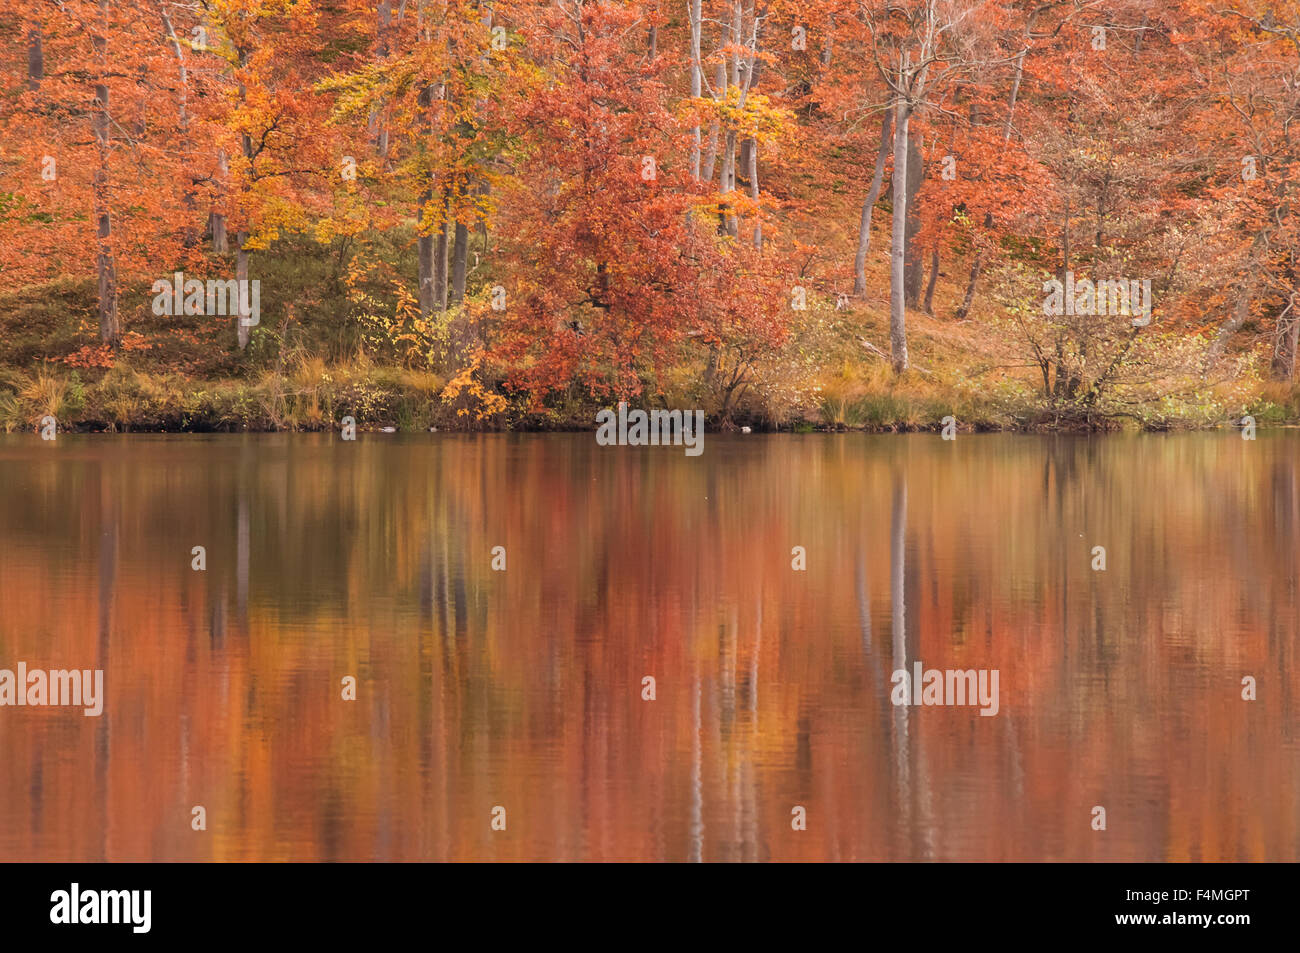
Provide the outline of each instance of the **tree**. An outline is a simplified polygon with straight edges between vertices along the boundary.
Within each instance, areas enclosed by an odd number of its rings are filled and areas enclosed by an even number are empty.
[[[873,63],[890,93],[894,127],[893,158],[893,219],[891,241],[890,318],[891,360],[896,373],[908,368],[905,275],[907,259],[909,138],[910,119],[944,83],[973,68],[974,62],[969,50],[962,47],[962,27],[990,5],[976,0],[915,0],[909,3],[891,4],[882,16],[870,5],[862,2],[859,13],[871,34]]]
[[[646,11],[638,4],[571,0],[537,11],[536,23],[526,28],[526,49],[543,74],[515,108],[510,129],[520,142],[513,161],[528,174],[513,176],[502,228],[510,285],[495,358],[517,369],[511,380],[538,400],[575,382],[599,397],[639,395],[656,369],[677,353],[689,335],[715,345],[749,315],[760,319],[774,309],[775,295],[744,294],[746,307],[736,310],[738,294],[721,303],[750,270],[727,264],[727,245],[705,227],[708,199],[699,192],[690,162],[693,128],[669,111],[663,61],[646,59],[629,40],[631,27]],[[733,133],[745,130],[746,114],[718,113],[719,127]]]
[[[180,219],[182,154],[174,148],[180,132],[175,111],[168,100],[168,85],[175,72],[175,61],[165,43],[155,8],[87,0],[67,0],[58,4],[23,0],[12,13],[28,26],[20,33],[26,68],[21,87],[5,84],[11,95],[0,119],[1,237],[8,280],[20,284],[66,274],[95,274],[98,339],[105,345],[115,344],[123,331],[119,299],[123,277],[150,270],[178,254],[177,235],[167,224]]]

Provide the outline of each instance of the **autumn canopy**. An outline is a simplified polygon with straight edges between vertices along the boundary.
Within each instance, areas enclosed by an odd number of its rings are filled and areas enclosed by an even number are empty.
[[[450,0],[11,0],[0,16],[0,425],[27,428],[42,411],[84,427],[330,427],[346,412],[373,423],[554,426],[583,422],[621,398],[649,407],[704,408],[712,425],[933,427],[944,414],[992,426],[1213,424],[1247,412],[1297,416],[1299,153],[1291,136],[1300,107],[1300,7],[1290,0],[815,0],[584,0],[465,2]],[[258,286],[260,312],[155,313],[150,288],[175,276]],[[1100,293],[1088,307],[1044,307],[1049,284],[1143,289],[1149,303]]]

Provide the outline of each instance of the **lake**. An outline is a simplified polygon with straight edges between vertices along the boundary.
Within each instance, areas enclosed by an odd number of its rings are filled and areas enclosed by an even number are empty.
[[[102,714],[51,704],[0,706],[0,860],[833,860],[1300,860],[1300,664],[1300,432],[1261,432],[1255,442],[1230,433],[1088,437],[1001,435],[707,435],[700,457],[672,447],[598,447],[592,434],[244,435],[0,436],[0,669],[103,671]],[[997,713],[969,704],[894,704],[898,670],[908,679],[921,670],[997,672]]]

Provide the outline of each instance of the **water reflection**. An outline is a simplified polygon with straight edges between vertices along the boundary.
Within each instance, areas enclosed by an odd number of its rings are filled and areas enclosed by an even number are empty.
[[[1022,437],[709,436],[701,458],[649,448],[598,448],[590,435],[365,437],[352,444],[321,436],[112,437],[0,438],[0,666],[103,667],[108,701],[98,720],[58,708],[0,707],[0,859],[95,859],[1296,860],[1300,854],[1295,713],[1300,434],[1079,439]],[[987,719],[974,708],[892,706],[889,674],[918,660],[927,667],[1000,670],[1000,713]],[[506,546],[508,571],[491,571],[491,548]],[[1092,806],[1106,806],[1108,831],[1090,829]],[[1258,679],[1258,701],[1240,699],[1244,675]],[[506,807],[507,831],[490,830],[492,807]],[[340,699],[345,675],[357,677],[357,701]],[[207,809],[207,831],[190,829],[194,805]],[[792,547],[807,549],[807,572],[792,570]],[[207,547],[207,571],[190,569],[196,545]],[[791,830],[793,807],[807,809],[807,831]],[[1089,568],[1096,545],[1106,547],[1107,571]],[[656,700],[642,700],[643,676],[656,677]]]

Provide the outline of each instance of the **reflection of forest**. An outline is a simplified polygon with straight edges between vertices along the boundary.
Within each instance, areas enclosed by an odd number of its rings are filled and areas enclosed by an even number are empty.
[[[318,437],[65,439],[53,448],[14,438],[0,444],[1,577],[0,661],[104,668],[109,701],[98,720],[52,710],[0,710],[0,859],[1090,859],[1297,860],[1300,776],[1295,721],[1300,435],[1111,438],[939,437],[713,438],[703,457],[594,445],[590,435],[340,442]],[[889,672],[918,658],[931,666],[1001,670],[1001,713],[889,705]],[[358,702],[338,699],[343,675],[359,677]],[[489,570],[492,546],[508,547],[508,573]],[[208,832],[190,830],[190,806],[207,807]],[[1090,830],[1092,805],[1107,806],[1109,831]],[[489,811],[507,806],[508,831],[490,832]],[[1090,571],[1091,546],[1107,547],[1108,571]],[[190,548],[206,545],[208,572],[192,572]],[[807,547],[808,571],[791,571],[791,546]],[[790,830],[792,806],[808,808],[808,831]],[[1240,679],[1258,679],[1259,701],[1240,700]],[[657,677],[657,701],[640,700],[643,675]]]

